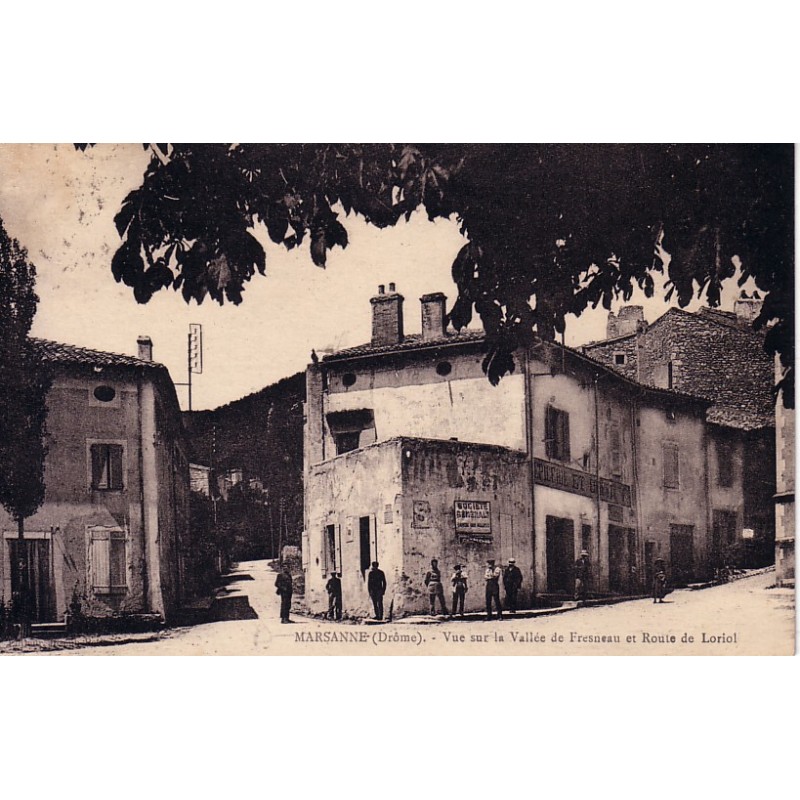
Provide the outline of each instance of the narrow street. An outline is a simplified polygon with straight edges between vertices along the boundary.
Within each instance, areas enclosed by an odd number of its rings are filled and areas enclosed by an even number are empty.
[[[167,632],[160,640],[64,651],[76,655],[289,655],[312,654],[341,655],[370,654],[585,654],[653,655],[658,654],[788,654],[794,652],[794,592],[766,588],[774,582],[773,571],[702,591],[679,590],[669,594],[662,605],[646,598],[602,607],[578,609],[536,618],[431,622],[426,617],[424,626],[407,619],[391,624],[340,624],[293,615],[294,625],[281,625],[278,618],[278,599],[274,587],[275,574],[266,561],[242,562],[228,587],[232,595],[246,594],[259,619],[209,623]]]

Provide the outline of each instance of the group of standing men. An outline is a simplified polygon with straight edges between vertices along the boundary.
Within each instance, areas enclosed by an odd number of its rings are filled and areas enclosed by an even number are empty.
[[[522,571],[516,566],[515,559],[510,558],[505,569],[498,567],[494,559],[487,559],[487,568],[484,575],[486,608],[487,618],[491,619],[493,606],[496,611],[498,618],[502,618],[503,609],[500,598],[500,579],[506,592],[505,609],[511,613],[517,613],[517,597],[523,581]],[[442,614],[453,616],[459,615],[463,618],[465,597],[468,590],[468,580],[461,564],[456,564],[451,578],[452,592],[452,603],[449,612],[445,601],[443,580],[437,559],[433,559],[424,581],[429,593],[430,615],[436,615],[436,607],[438,602]]]

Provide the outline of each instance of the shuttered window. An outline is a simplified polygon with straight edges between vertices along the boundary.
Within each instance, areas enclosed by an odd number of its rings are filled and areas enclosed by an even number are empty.
[[[730,442],[724,441],[717,441],[718,482],[720,487],[725,488],[729,488],[733,486],[733,449]]]
[[[126,541],[125,532],[119,529],[99,528],[91,528],[91,582],[94,593],[99,594],[122,593],[127,592],[127,576]]]
[[[123,446],[116,444],[91,444],[92,475],[92,489],[105,490],[123,489]]]
[[[611,476],[617,477],[621,477],[621,441],[620,430],[615,424],[609,431],[610,455]]]
[[[545,417],[545,435],[546,453],[549,458],[567,462],[571,461],[569,423],[569,413],[551,406],[547,406]]]
[[[679,488],[679,449],[677,444],[673,443],[663,443],[662,447],[663,457],[663,479],[665,488]]]

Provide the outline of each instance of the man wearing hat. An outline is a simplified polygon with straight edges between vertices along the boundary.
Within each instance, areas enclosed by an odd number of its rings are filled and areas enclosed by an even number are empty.
[[[517,596],[523,580],[522,572],[516,565],[515,558],[509,558],[508,564],[503,573],[503,583],[506,595],[505,602],[505,608],[512,613],[516,613],[517,607]]]
[[[465,595],[467,591],[467,576],[463,573],[461,564],[456,564],[452,578],[452,612],[451,616],[455,616],[458,608],[458,612],[463,619],[464,616],[464,607]]]
[[[447,608],[444,596],[442,577],[441,572],[439,568],[437,559],[432,559],[431,564],[431,568],[427,573],[424,582],[428,590],[431,616],[435,616],[436,602],[438,600],[443,614],[447,615]]]
[[[336,572],[332,572],[330,577],[325,587],[329,598],[328,617],[341,622],[342,616],[342,586],[340,577]]]
[[[276,593],[281,597],[280,614],[280,619],[282,624],[290,623],[290,613],[293,591],[293,581],[288,561],[284,563],[281,572],[277,575],[275,583]]]
[[[495,559],[488,559],[485,573],[486,595],[486,610],[488,619],[492,619],[492,603],[494,603],[498,618],[502,619],[502,611],[500,601],[500,588],[499,583],[502,572],[500,568],[495,566]]]
[[[581,552],[580,557],[575,563],[575,601],[580,602],[585,602],[587,598],[590,573],[590,564],[588,551],[584,549]]]
[[[379,569],[379,562],[373,561],[371,565],[371,569],[368,575],[368,591],[374,607],[375,619],[379,620],[383,620],[383,599],[386,589],[386,581],[384,572]]]

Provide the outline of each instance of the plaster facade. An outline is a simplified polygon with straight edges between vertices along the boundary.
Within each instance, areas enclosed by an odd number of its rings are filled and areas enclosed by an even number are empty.
[[[76,601],[86,616],[101,617],[153,612],[168,617],[181,601],[183,595],[185,551],[188,546],[188,455],[173,388],[165,369],[150,362],[43,342],[45,359],[52,365],[54,377],[47,399],[47,453],[44,476],[46,488],[44,505],[24,523],[25,553],[33,579],[36,604],[35,622],[60,622]],[[3,602],[10,605],[15,583],[16,562],[22,555],[15,522],[0,509],[0,531],[3,537],[0,561],[0,586]]]
[[[467,604],[473,611],[483,607],[483,572],[488,556],[504,563],[512,556],[522,570],[524,603],[531,604],[573,594],[575,562],[585,548],[592,563],[591,590],[593,594],[635,594],[648,590],[655,558],[674,559],[678,583],[708,576],[710,526],[706,401],[663,389],[643,386],[572,350],[540,342],[516,352],[517,370],[492,388],[481,369],[483,339],[471,332],[432,338],[411,337],[340,351],[308,367],[306,415],[306,528],[304,536],[307,598],[313,611],[325,610],[324,584],[330,571],[322,557],[330,524],[352,533],[354,520],[374,516],[378,559],[387,576],[395,615],[427,610],[427,597],[421,582],[433,556],[448,577],[455,563],[467,564],[471,581]],[[340,561],[346,610],[358,615],[370,612],[363,574],[354,574],[354,551],[344,548]],[[472,493],[491,520],[491,536],[463,537],[455,530],[459,505]],[[421,515],[430,522],[423,528],[413,522]]]

